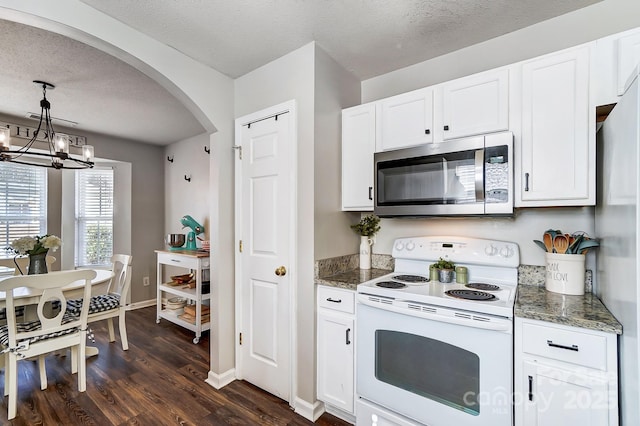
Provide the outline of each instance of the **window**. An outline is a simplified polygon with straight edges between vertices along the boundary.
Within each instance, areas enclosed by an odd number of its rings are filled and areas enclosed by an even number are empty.
[[[95,168],[76,171],[76,234],[75,265],[79,267],[110,264],[110,260],[113,253],[113,237],[114,173],[112,168]]]
[[[47,170],[43,168],[5,162],[0,162],[0,257],[8,257],[16,254],[9,248],[10,243],[15,239],[27,236],[46,235],[47,227]]]

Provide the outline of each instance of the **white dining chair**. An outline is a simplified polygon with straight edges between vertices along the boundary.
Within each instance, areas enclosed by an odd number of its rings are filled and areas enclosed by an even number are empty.
[[[72,371],[78,371],[78,390],[83,393],[86,389],[86,363],[85,359],[87,331],[88,307],[82,308],[76,316],[66,310],[66,300],[62,288],[77,281],[83,281],[82,287],[84,299],[91,296],[91,280],[96,277],[96,272],[91,270],[56,271],[48,274],[14,276],[0,282],[0,291],[4,291],[6,295],[7,324],[0,327],[0,345],[4,354],[5,378],[5,396],[8,395],[8,419],[14,419],[17,411],[18,372],[17,360],[38,356],[41,387],[42,391],[47,388],[45,357],[50,352],[70,348],[78,365],[72,366]],[[38,319],[30,322],[16,322],[16,305],[25,300],[24,294],[25,288],[35,296],[37,303],[33,302]],[[58,301],[61,308],[54,317],[47,302]]]
[[[123,350],[129,350],[125,318],[127,297],[130,289],[131,279],[131,271],[132,255],[114,254],[111,259],[114,276],[109,284],[106,294],[97,295],[91,297],[90,301],[88,321],[90,323],[107,319],[110,343],[115,341],[115,335],[113,323],[113,317],[119,317],[119,330],[121,342]],[[77,312],[83,304],[82,299],[72,299],[67,301],[67,309],[71,312]]]
[[[28,268],[29,262],[29,257],[19,257],[17,256],[12,258],[6,258],[0,259],[0,267],[4,267],[9,268],[14,270],[14,275],[27,275]],[[55,263],[56,259],[54,256],[46,256],[45,262],[46,261],[48,270],[51,270],[53,263]],[[4,308],[0,308],[0,324],[4,324],[6,320],[6,313]],[[16,312],[19,317],[24,315],[24,307],[18,307]]]

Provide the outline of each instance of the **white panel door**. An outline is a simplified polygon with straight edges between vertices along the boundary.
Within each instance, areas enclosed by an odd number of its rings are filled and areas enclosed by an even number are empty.
[[[235,161],[241,172],[236,175],[241,181],[241,227],[242,251],[237,258],[240,262],[241,299],[239,303],[242,340],[238,347],[240,377],[288,401],[290,397],[290,275],[286,270],[290,267],[290,248],[292,188],[291,170],[295,167],[292,154],[291,113],[286,113],[241,126],[241,160]]]
[[[452,139],[481,134],[509,130],[509,79],[508,68],[499,70],[483,73],[459,79],[443,84],[437,91],[441,93],[440,104],[435,111],[443,116],[437,116],[434,122],[437,126],[436,141]]]
[[[516,170],[520,183],[516,189],[516,206],[527,206],[595,205],[595,108],[590,108],[589,95],[589,69],[590,49],[588,45],[578,48],[547,56],[524,63],[522,67],[522,128],[520,170]]]
[[[378,103],[376,152],[391,150],[429,143],[433,141],[433,93],[431,88],[426,88],[383,99]]]

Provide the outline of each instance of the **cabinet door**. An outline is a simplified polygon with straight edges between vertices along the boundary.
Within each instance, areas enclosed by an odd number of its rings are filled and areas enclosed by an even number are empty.
[[[522,66],[522,131],[520,157],[520,170],[516,170],[516,206],[595,205],[595,108],[590,108],[589,95],[589,68],[590,46],[583,46],[579,48],[525,62]]]
[[[318,316],[318,331],[317,335],[318,343],[318,399],[350,413],[354,413],[354,340],[354,322],[353,317],[322,312]]]
[[[433,138],[432,120],[433,112],[433,89],[427,88],[384,99],[378,103],[378,122],[376,152],[384,151],[419,145],[432,142]]]
[[[373,155],[375,148],[375,104],[365,104],[360,106],[343,110],[342,115],[342,210],[363,211],[373,211]]]
[[[434,122],[440,127],[437,132],[442,132],[442,139],[445,140],[506,130],[509,128],[508,105],[509,98],[508,93],[509,77],[507,69],[484,73],[463,78],[441,85],[441,107],[442,117]]]
[[[525,408],[524,421],[524,426],[572,425],[589,426],[604,426],[609,425],[609,393],[606,379],[593,377],[587,374],[588,370],[583,370],[581,373],[545,365],[528,359],[524,364],[524,384],[525,395],[521,396]]]
[[[619,39],[617,44],[618,58],[618,65],[617,63],[618,72],[617,83],[618,95],[623,95],[627,80],[631,75],[633,70],[640,62],[640,30],[636,31]]]

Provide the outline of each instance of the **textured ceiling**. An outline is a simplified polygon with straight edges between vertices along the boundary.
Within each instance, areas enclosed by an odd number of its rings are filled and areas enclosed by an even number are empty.
[[[595,3],[600,0],[227,0],[81,0],[87,4],[233,78],[244,74],[314,40],[339,63],[363,80],[453,51]],[[59,35],[13,22],[0,20],[0,113],[22,116],[29,112],[39,113],[41,90],[30,81],[38,79],[49,81],[58,87],[46,95],[52,104],[51,115],[79,123],[77,128],[149,143],[164,145],[202,133],[204,129],[187,109],[158,84],[132,67],[96,49]]]
[[[170,1],[145,0],[81,0],[87,4],[234,78],[242,75],[314,40],[331,56],[362,80],[429,59],[533,24],[595,3],[600,0],[329,0],[177,0]]]

